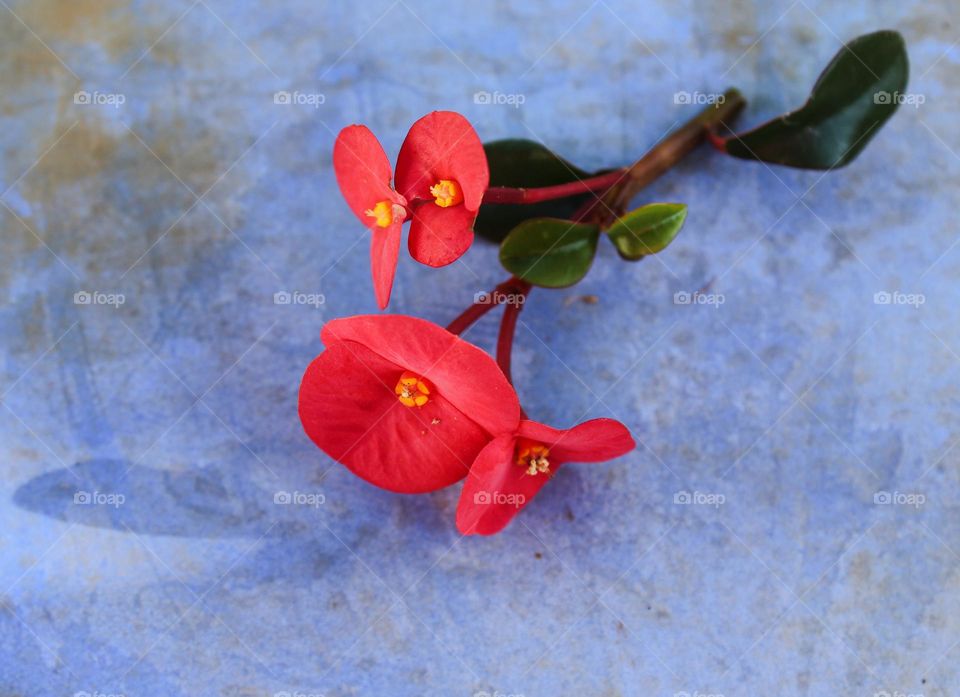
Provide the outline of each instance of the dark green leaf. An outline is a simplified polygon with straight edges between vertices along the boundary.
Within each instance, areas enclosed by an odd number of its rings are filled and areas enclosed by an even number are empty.
[[[726,140],[725,149],[730,155],[800,168],[823,170],[841,167],[852,161],[897,109],[899,96],[903,94],[908,78],[908,60],[903,37],[895,31],[879,31],[858,38],[843,47],[819,77],[807,102],[799,110],[789,113],[748,132]]]
[[[555,218],[540,218],[525,221],[513,229],[504,240],[500,249],[500,260],[504,267],[516,276],[538,286],[557,288],[572,285],[581,279],[589,269],[595,254],[599,233],[599,227]]]
[[[591,176],[590,174],[564,160],[539,143],[522,139],[507,139],[490,142],[484,145],[490,171],[490,186],[533,188],[562,184]],[[474,229],[477,234],[489,240],[500,242],[510,230],[525,220],[540,217],[568,218],[590,197],[589,193],[556,200],[522,205],[482,204]]]
[[[666,248],[679,232],[687,216],[687,208],[686,204],[654,203],[638,208],[617,219],[606,232],[622,257],[633,262],[647,255],[656,253]]]
[[[490,171],[490,186],[525,187],[550,186],[588,177],[588,173],[563,159],[541,144],[534,141],[522,139],[505,139],[490,142],[484,145]]]

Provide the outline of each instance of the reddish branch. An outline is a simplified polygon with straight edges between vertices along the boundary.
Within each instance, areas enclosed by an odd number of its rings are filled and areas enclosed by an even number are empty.
[[[511,370],[511,359],[513,342],[517,321],[531,287],[529,283],[516,279],[516,291],[512,297],[506,301],[506,305],[502,319],[498,338],[496,355],[498,364],[508,381],[512,383]]]
[[[625,173],[625,169],[618,169],[613,171],[580,180],[552,186],[533,188],[491,187],[486,190],[483,199],[483,204],[531,204],[561,198],[593,191],[605,190],[620,181]]]
[[[497,286],[491,291],[483,294],[470,306],[446,326],[447,331],[459,335],[497,305],[503,303],[508,303],[520,295],[525,296],[530,288],[529,284],[516,278],[511,278]]]

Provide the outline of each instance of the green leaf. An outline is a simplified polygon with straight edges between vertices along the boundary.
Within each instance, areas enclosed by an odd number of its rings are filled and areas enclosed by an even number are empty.
[[[562,184],[591,176],[590,174],[568,162],[537,142],[521,139],[508,139],[490,142],[484,145],[490,171],[490,187],[535,188]],[[525,220],[540,217],[568,218],[592,195],[587,193],[562,199],[522,205],[494,204],[482,204],[474,229],[477,234],[489,240],[500,242],[512,229]]]
[[[818,79],[808,100],[800,109],[782,116],[746,133],[726,139],[725,152],[738,158],[758,160],[805,169],[826,170],[841,167],[852,161],[897,109],[899,96],[903,94],[908,78],[908,60],[904,40],[898,32],[886,30],[864,35],[845,45],[836,55]]]
[[[607,232],[622,258],[635,262],[647,255],[656,253],[666,248],[679,232],[687,216],[687,208],[685,204],[655,203],[640,207],[617,219]]]
[[[541,144],[534,141],[523,139],[504,139],[490,142],[484,145],[490,171],[490,186],[524,187],[543,186],[550,186],[588,177],[588,173],[563,159]]]
[[[513,229],[504,240],[500,249],[500,261],[505,268],[516,276],[538,286],[556,288],[569,286],[582,279],[589,269],[595,254],[599,235],[599,227],[555,218],[539,218],[525,221]]]

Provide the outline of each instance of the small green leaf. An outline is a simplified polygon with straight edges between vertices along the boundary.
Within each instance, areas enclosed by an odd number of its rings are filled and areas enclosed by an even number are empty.
[[[818,79],[807,102],[800,109],[784,115],[741,135],[733,136],[725,141],[725,152],[738,158],[758,160],[805,169],[826,170],[841,167],[852,161],[897,109],[900,96],[906,87],[909,70],[904,38],[895,31],[886,30],[864,35],[847,44],[838,52]]]
[[[635,262],[647,255],[656,253],[666,248],[679,232],[687,216],[687,208],[685,204],[655,203],[640,207],[617,219],[607,232],[622,258]]]
[[[537,142],[521,139],[507,139],[490,142],[484,145],[490,171],[490,187],[534,188],[557,185],[589,177],[590,174],[568,162]],[[568,218],[592,195],[588,193],[566,198],[526,205],[482,204],[474,229],[477,234],[489,240],[500,242],[508,232],[525,220],[540,217]]]
[[[505,268],[519,278],[538,286],[556,288],[569,286],[580,280],[588,271],[595,255],[600,227],[554,218],[538,218],[525,221],[513,229],[504,240],[500,249],[500,261]]]

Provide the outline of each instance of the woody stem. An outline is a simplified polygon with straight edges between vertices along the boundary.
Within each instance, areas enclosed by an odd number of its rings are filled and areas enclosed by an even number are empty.
[[[734,119],[745,106],[746,101],[737,89],[729,89],[723,94],[724,100],[708,106],[692,119],[668,135],[642,157],[625,170],[621,180],[613,184],[603,193],[582,206],[571,218],[576,221],[589,222],[605,227],[624,212],[626,206],[637,193],[675,166],[699,144],[706,139],[717,145],[716,131]]]

